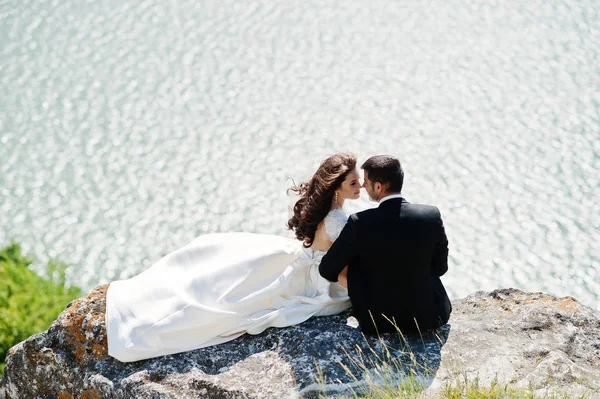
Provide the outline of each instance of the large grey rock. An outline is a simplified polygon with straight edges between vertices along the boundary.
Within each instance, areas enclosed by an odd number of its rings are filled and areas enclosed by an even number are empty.
[[[0,399],[17,398],[273,398],[316,397],[319,392],[350,395],[352,391],[364,389],[365,381],[398,383],[408,374],[416,375],[419,381],[434,391],[445,384],[455,382],[457,371],[471,377],[477,376],[485,385],[497,377],[500,381],[543,391],[550,388],[587,393],[594,397],[594,390],[600,391],[600,316],[571,298],[557,298],[542,294],[529,294],[516,290],[498,290],[491,293],[479,293],[454,302],[451,324],[419,336],[386,335],[383,339],[364,338],[347,312],[336,316],[314,318],[300,325],[281,329],[270,329],[257,336],[247,335],[222,345],[134,363],[121,363],[107,356],[104,326],[104,297],[106,286],[95,289],[90,295],[71,303],[46,332],[34,336],[12,348],[8,354],[4,376],[0,383]],[[382,375],[381,361],[396,365],[390,375]]]
[[[509,383],[542,395],[550,391],[558,391],[577,397],[584,393],[590,398],[600,398],[600,314],[569,297],[560,298],[540,293],[526,293],[513,289],[500,289],[490,293],[480,292],[453,303],[454,309],[451,319],[451,332],[448,340],[442,351],[442,361],[432,385],[436,387],[455,381],[457,371],[473,379],[477,376],[482,384],[489,385],[496,377],[500,382]]]

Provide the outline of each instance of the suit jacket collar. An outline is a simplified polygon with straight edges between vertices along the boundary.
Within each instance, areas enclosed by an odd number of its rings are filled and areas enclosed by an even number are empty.
[[[403,195],[399,193],[397,194],[392,194],[385,196],[378,201],[381,203],[382,203],[390,199],[399,198],[403,198]]]
[[[408,201],[404,198],[402,197],[398,197],[400,198],[395,198],[389,199],[381,203],[380,203],[378,208],[383,208],[391,206],[399,206],[397,205],[408,203]]]

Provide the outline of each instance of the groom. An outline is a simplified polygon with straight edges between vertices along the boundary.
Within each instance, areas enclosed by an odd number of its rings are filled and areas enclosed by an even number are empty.
[[[391,156],[379,155],[370,158],[361,166],[364,171],[364,187],[372,200],[379,202],[379,207],[352,214],[340,235],[323,258],[319,267],[320,274],[329,281],[346,282],[356,317],[364,333],[395,332],[397,327],[404,331],[421,331],[436,328],[448,322],[452,307],[440,278],[447,270],[448,242],[439,210],[434,206],[411,204],[402,197],[401,192],[404,176],[399,160]]]

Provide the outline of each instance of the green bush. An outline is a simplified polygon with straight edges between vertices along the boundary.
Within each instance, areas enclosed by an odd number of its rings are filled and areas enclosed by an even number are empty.
[[[4,248],[0,249],[0,378],[1,376],[7,351],[13,346],[32,335],[47,329],[69,302],[81,295],[81,290],[76,287],[67,287],[65,283],[65,275],[66,265],[50,260],[45,269],[45,276],[40,277],[29,268],[34,260],[23,255],[18,244],[13,243]]]

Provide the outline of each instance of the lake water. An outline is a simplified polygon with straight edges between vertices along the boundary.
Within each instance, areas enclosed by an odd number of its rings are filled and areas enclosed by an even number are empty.
[[[400,157],[406,173],[404,195],[412,202],[436,204],[442,212],[450,242],[450,270],[443,279],[452,298],[504,286],[571,296],[600,311],[600,3],[596,0],[516,0],[480,2],[472,0],[338,1],[135,1],[13,0],[0,3],[0,245],[15,240],[38,259],[36,269],[50,256],[71,264],[68,280],[85,288],[134,275],[199,234],[234,230],[289,235],[284,226],[293,200],[284,193],[292,181],[308,178],[324,158],[337,151],[353,151],[362,160],[372,154],[387,153]],[[373,206],[364,196],[347,206],[351,212]]]

